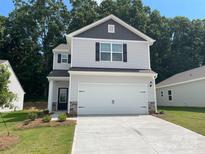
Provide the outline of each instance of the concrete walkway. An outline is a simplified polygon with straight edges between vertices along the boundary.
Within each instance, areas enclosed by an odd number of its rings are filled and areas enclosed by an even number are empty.
[[[194,132],[184,128],[160,119],[152,116],[121,116],[117,117],[77,117],[77,126],[75,132],[72,154],[205,154],[205,137]]]

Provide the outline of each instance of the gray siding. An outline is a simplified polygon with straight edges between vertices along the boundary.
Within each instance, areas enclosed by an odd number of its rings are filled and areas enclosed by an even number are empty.
[[[205,80],[199,80],[201,81],[197,81],[183,84],[167,87],[161,88],[157,88],[157,101],[159,106],[188,106],[201,107],[205,107],[205,96],[204,92],[205,88]],[[173,100],[171,101],[168,100],[168,90],[172,90],[172,96]],[[161,95],[161,91],[163,91],[164,95],[162,97]]]
[[[123,26],[113,20],[109,20],[105,22],[88,30],[77,35],[75,37],[93,38],[108,39],[128,40],[132,40],[145,41],[144,39],[137,35],[132,32]],[[108,24],[111,24],[115,25],[115,33],[108,33]]]

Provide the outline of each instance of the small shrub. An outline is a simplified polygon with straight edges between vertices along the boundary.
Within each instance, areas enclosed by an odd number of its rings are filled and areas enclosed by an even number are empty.
[[[51,116],[47,115],[46,114],[43,118],[43,122],[50,122],[51,120]]]
[[[49,114],[49,110],[47,109],[42,111],[44,112],[43,113],[44,115],[48,115]]]
[[[31,119],[28,119],[24,121],[23,124],[24,125],[28,125],[31,121]]]
[[[62,122],[66,120],[67,116],[65,113],[63,113],[59,115],[58,118],[59,121]]]
[[[38,118],[42,118],[44,115],[44,113],[42,112],[38,112],[37,115]]]
[[[37,117],[37,113],[32,112],[34,113],[29,113],[28,115],[28,119],[32,120],[33,122]]]

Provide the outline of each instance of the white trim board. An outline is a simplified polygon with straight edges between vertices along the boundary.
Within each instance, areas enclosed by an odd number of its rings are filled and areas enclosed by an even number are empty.
[[[156,76],[156,73],[148,73],[132,72],[105,72],[107,71],[103,72],[89,71],[69,71],[70,75],[88,75],[99,76],[103,75],[106,76],[144,76],[151,77]]]
[[[199,78],[185,81],[181,82],[174,83],[161,86],[157,86],[156,89],[167,87],[178,85],[182,84],[187,83],[198,81],[203,80],[205,79],[205,77],[201,77],[203,78]]]
[[[105,39],[95,38],[91,38],[77,37],[73,37],[73,40],[88,40],[101,41],[110,42],[114,42],[118,43],[116,42],[123,43],[130,42],[137,43],[141,43],[148,44],[148,45],[150,44],[146,41],[131,40],[124,40],[110,39]]]
[[[69,81],[69,77],[47,77],[48,81],[52,80],[55,81]]]
[[[111,14],[112,15],[110,15],[99,20],[93,23],[82,28],[71,33],[65,36],[68,38],[70,38],[83,32],[88,30],[89,29],[90,29],[102,23],[111,19],[115,21],[123,26],[134,33],[138,35],[149,42],[150,46],[151,45],[155,42],[155,40],[146,35],[133,27],[129,25],[117,17]]]

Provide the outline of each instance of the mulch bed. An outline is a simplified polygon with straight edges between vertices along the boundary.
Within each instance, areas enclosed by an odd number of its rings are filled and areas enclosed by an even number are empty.
[[[76,120],[68,120],[61,122],[57,121],[43,122],[42,118],[39,118],[35,120],[30,122],[31,123],[27,124],[22,123],[17,125],[16,128],[17,129],[27,129],[31,128],[46,127],[52,127],[63,126],[74,125],[76,124]]]
[[[19,141],[19,137],[18,136],[10,135],[11,136],[3,135],[5,136],[0,136],[0,151],[2,151],[8,149],[13,146],[17,144]]]

